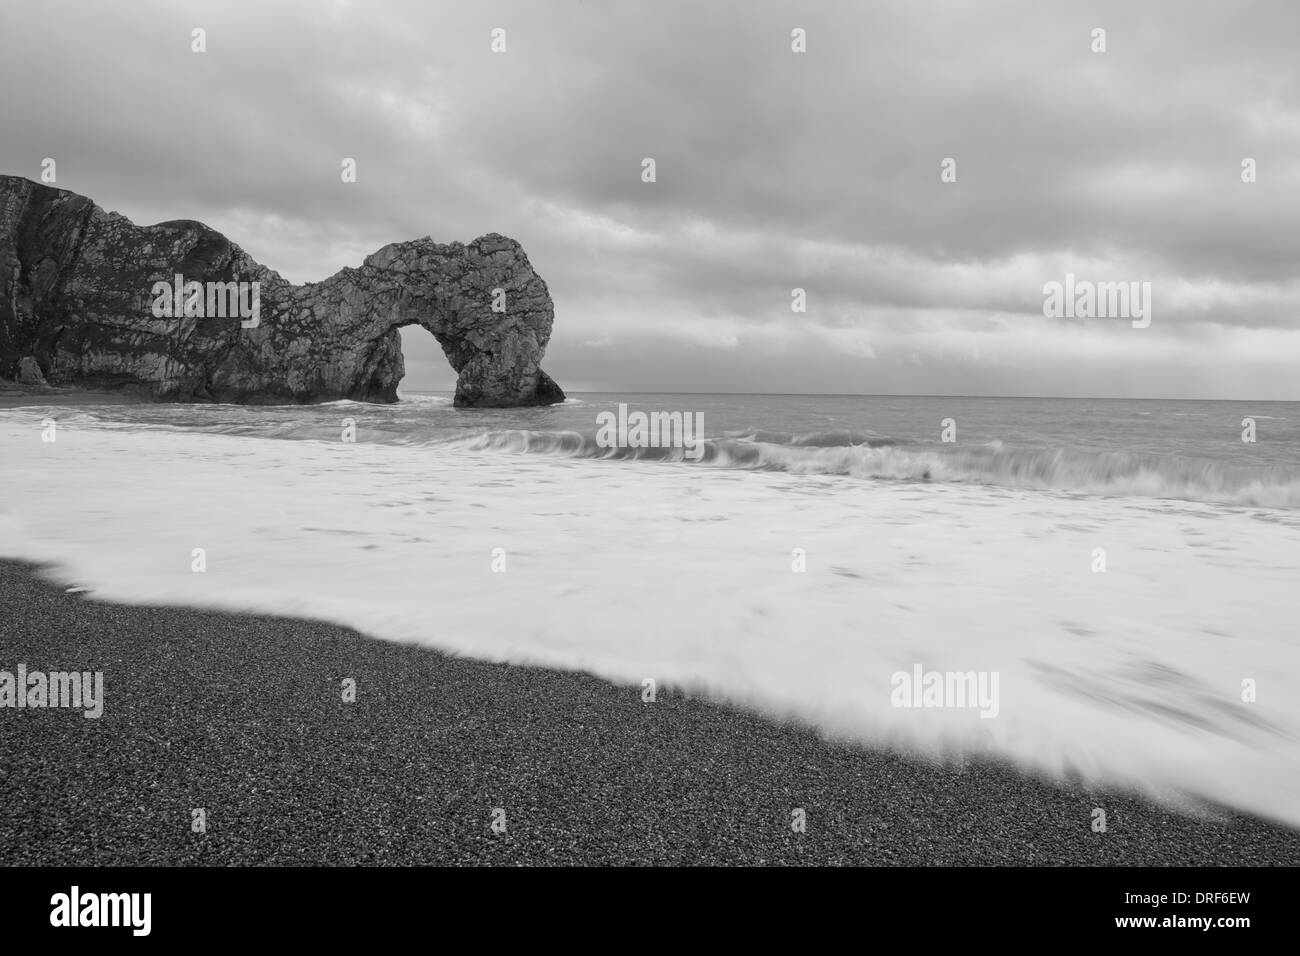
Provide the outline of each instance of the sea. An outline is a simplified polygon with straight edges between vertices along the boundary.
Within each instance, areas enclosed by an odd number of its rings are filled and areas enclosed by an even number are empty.
[[[57,582],[105,602],[198,607],[329,620],[372,636],[476,658],[589,672],[624,686],[636,706],[653,707],[656,693],[683,692],[814,727],[829,738],[961,765],[972,757],[1003,761],[1033,775],[1129,789],[1184,811],[1214,816],[1229,809],[1300,827],[1300,403],[1149,400],[798,395],[576,394],[561,406],[503,410],[455,409],[449,393],[405,392],[395,405],[336,402],[312,406],[37,404],[0,410],[0,557],[40,562]],[[704,437],[699,447],[628,447],[628,431],[610,446],[608,424],[638,411],[691,415]],[[975,706],[958,692],[965,674],[996,690],[996,706]],[[960,676],[931,698],[915,689],[932,674]]]

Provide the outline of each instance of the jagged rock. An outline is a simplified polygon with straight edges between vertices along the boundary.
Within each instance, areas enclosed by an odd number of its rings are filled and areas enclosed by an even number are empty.
[[[465,243],[438,244],[428,238],[391,244],[370,255],[359,268],[346,268],[324,281],[294,286],[203,223],[184,220],[139,227],[117,213],[106,213],[87,198],[14,176],[0,176],[0,376],[13,378],[30,356],[51,384],[101,388],[138,386],[159,400],[247,403],[303,403],[345,399],[392,402],[404,371],[398,328],[417,323],[433,333],[458,376],[455,398],[457,406],[541,405],[564,401],[563,391],[539,368],[552,328],[553,308],[547,287],[516,241],[493,233]],[[172,282],[177,274],[200,283],[255,282],[259,285],[258,323],[241,322],[239,316],[185,314],[184,306],[157,317],[155,282]]]
[[[26,386],[47,387],[48,383],[35,359],[28,355],[20,360],[18,371],[18,384]]]

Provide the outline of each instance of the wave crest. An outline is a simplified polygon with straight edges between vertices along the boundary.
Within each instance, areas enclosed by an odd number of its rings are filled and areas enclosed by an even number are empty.
[[[1283,466],[1232,465],[1205,460],[1118,452],[1008,448],[999,440],[974,448],[936,445],[904,445],[891,439],[840,432],[800,436],[754,430],[703,441],[701,457],[693,459],[680,447],[601,447],[593,436],[574,431],[502,430],[446,442],[475,452],[484,450],[590,459],[680,462],[726,468],[847,476],[861,478],[984,484],[1105,495],[1167,498],[1273,508],[1300,508],[1300,470]]]

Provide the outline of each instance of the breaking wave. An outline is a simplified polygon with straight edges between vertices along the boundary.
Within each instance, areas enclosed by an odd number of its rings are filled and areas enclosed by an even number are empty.
[[[1236,465],[1194,458],[1066,449],[1011,449],[996,441],[976,447],[906,444],[884,437],[848,432],[824,432],[796,435],[755,430],[702,441],[697,453],[678,447],[601,447],[593,436],[575,431],[515,430],[493,431],[439,443],[476,451],[486,450],[576,458],[678,462],[725,468],[846,476],[867,479],[970,483],[1104,495],[1167,498],[1269,508],[1300,508],[1300,469],[1284,466]]]

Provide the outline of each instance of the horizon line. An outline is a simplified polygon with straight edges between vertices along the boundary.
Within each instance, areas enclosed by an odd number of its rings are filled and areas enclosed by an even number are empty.
[[[1300,397],[1291,399],[1269,399],[1157,397],[1100,396],[1032,395],[945,394],[925,393],[812,393],[705,391],[654,391],[629,389],[616,391],[594,390],[565,391],[567,395],[687,395],[720,396],[725,395],[779,397],[918,398],[976,398],[999,399],[1103,401],[1178,401],[1266,403],[1300,403]],[[455,388],[437,389],[402,388],[399,383],[398,392],[454,394]]]

